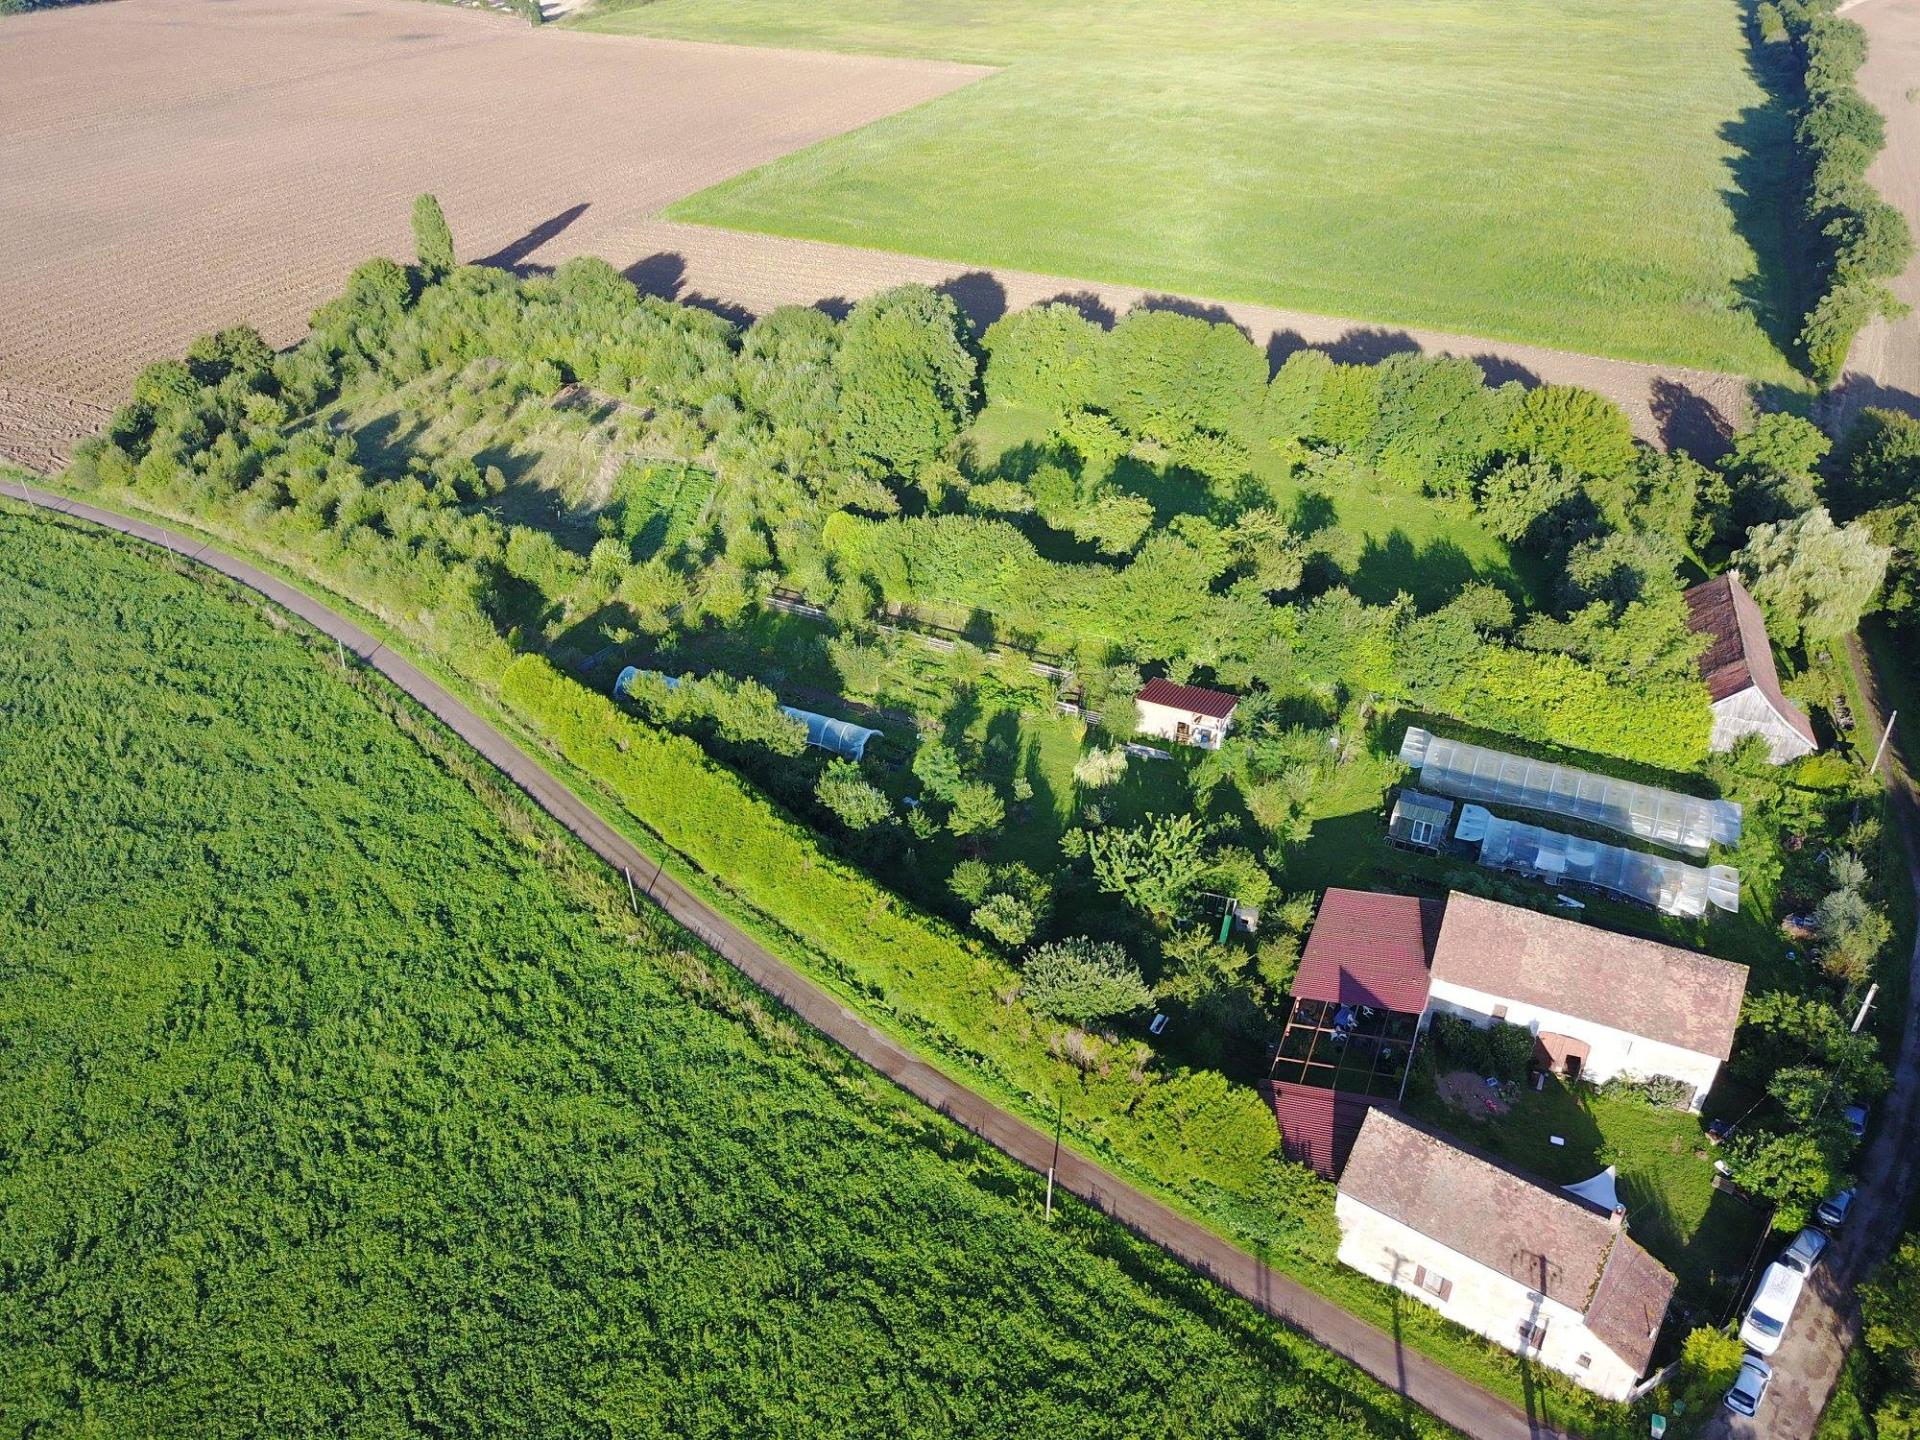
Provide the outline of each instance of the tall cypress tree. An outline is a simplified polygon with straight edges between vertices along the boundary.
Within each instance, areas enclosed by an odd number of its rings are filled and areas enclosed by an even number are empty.
[[[421,269],[431,278],[438,278],[450,272],[456,263],[454,244],[449,225],[435,196],[430,193],[424,193],[416,197],[412,213],[412,224],[417,258]]]

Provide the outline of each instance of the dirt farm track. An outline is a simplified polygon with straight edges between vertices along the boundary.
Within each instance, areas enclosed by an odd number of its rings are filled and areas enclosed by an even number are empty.
[[[57,467],[74,440],[96,428],[143,364],[180,351],[199,332],[244,319],[278,345],[298,339],[307,315],[370,253],[409,254],[408,211],[415,192],[436,191],[452,220],[463,259],[547,266],[581,253],[605,256],[653,293],[718,301],[753,314],[777,304],[852,298],[907,279],[947,285],[976,319],[1063,294],[1112,314],[1143,299],[1138,290],[834,246],[674,225],[656,218],[666,203],[777,156],[976,81],[989,72],[959,64],[728,47],[588,34],[415,0],[119,0],[7,18],[0,31],[0,361],[0,457],[41,470]],[[1472,355],[1496,378],[1586,384],[1619,400],[1645,438],[1712,452],[1748,401],[1745,383],[1733,377],[1248,306],[1156,297],[1156,301],[1236,321],[1277,357],[1305,343],[1354,360],[1410,349]]]

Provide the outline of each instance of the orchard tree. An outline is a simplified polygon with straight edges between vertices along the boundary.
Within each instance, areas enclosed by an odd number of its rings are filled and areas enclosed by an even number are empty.
[[[1838,1187],[1842,1176],[1839,1159],[1842,1148],[1835,1125],[1779,1133],[1752,1130],[1737,1136],[1728,1145],[1728,1165],[1733,1178],[1745,1191],[1776,1203],[1775,1228],[1796,1229],[1805,1224],[1818,1201]]]
[[[954,835],[962,837],[988,833],[997,830],[1004,823],[1005,811],[1003,803],[991,785],[981,781],[968,781],[961,784],[952,795],[947,827]]]
[[[1783,645],[1830,640],[1851,632],[1873,602],[1883,583],[1891,551],[1875,542],[1869,530],[1857,523],[1838,528],[1823,507],[1817,507],[1792,520],[1756,526],[1732,560],[1766,616],[1772,637]]]
[[[885,793],[864,778],[858,765],[846,759],[836,758],[830,762],[816,785],[816,798],[845,825],[855,831],[867,830],[886,821],[891,816],[892,806]]]
[[[952,299],[921,285],[907,285],[858,303],[841,327],[834,366],[840,387],[838,447],[844,460],[872,474],[913,478],[945,454],[971,415],[976,363],[962,340],[963,322]]]
[[[1203,848],[1207,830],[1190,812],[1171,816],[1151,816],[1144,825],[1132,828],[1097,831],[1088,837],[1088,850],[1100,889],[1118,895],[1148,916],[1171,916],[1208,873]]]
[[[1152,1001],[1152,993],[1134,962],[1118,944],[1079,937],[1046,944],[1032,951],[1023,967],[1022,993],[1035,1010],[1048,1016],[1082,1026],[1142,1009]]]
[[[457,263],[453,238],[447,221],[436,197],[429,192],[416,197],[413,205],[412,224],[417,259],[421,270],[431,279],[438,279],[449,273]]]

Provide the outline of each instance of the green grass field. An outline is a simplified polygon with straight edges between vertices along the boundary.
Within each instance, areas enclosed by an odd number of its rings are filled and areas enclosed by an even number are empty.
[[[0,502],[0,1111],[1,1411],[20,1434],[174,1437],[981,1435],[1418,1436],[1444,1433],[1370,1382],[1075,1204],[1042,1222],[1038,1182],[784,1018],[662,920],[633,918],[597,866],[459,745],[254,599],[189,567]]]
[[[800,152],[682,202],[669,213],[683,220],[1294,308],[1386,325],[1415,324],[1612,355],[1789,379],[1780,344],[1798,315],[1782,288],[1781,186],[1788,171],[1789,120],[1749,70],[1741,0],[1384,0],[1361,8],[1311,0],[1226,4],[1192,0],[951,0],[917,4],[832,0],[796,7],[762,0],[611,0],[585,22],[601,30],[766,45],[863,51],[994,63],[1004,71],[942,99]]]

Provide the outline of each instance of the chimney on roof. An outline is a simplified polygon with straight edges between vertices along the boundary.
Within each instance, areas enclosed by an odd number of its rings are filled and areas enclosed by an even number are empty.
[[[1611,1213],[1610,1220],[1611,1228],[1617,1232],[1623,1228],[1626,1212],[1625,1206],[1616,1205]]]

